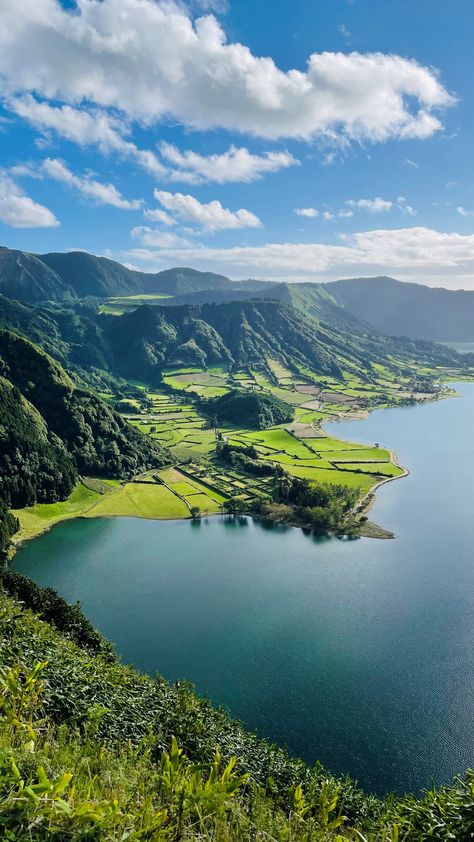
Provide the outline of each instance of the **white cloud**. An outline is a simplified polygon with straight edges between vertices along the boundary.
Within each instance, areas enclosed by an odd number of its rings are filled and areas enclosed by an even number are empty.
[[[343,37],[347,39],[351,38],[351,33],[350,31],[344,23],[342,23],[338,25],[338,31]]]
[[[392,207],[393,203],[389,200],[385,200],[380,197],[372,199],[347,200],[346,204],[352,207],[368,211],[370,213],[388,212]]]
[[[256,215],[245,209],[240,209],[235,212],[223,207],[217,199],[206,204],[200,202],[194,197],[188,194],[174,193],[155,189],[154,195],[163,207],[178,219],[204,228],[209,231],[243,228],[249,227],[253,228],[260,227],[261,223]]]
[[[416,216],[417,212],[413,207],[406,203],[406,198],[400,195],[397,199],[397,204],[402,213],[406,215],[412,216]]]
[[[459,182],[455,180],[451,180],[453,181],[448,181],[446,184],[446,189],[452,189],[456,187],[460,187],[461,186],[460,182]]]
[[[187,249],[163,250],[159,253],[152,250],[134,250],[129,255],[151,269],[162,268],[171,264],[193,266],[226,274],[236,278],[257,276],[277,280],[329,280],[341,277],[388,274],[404,280],[413,280],[435,286],[474,288],[474,236],[440,232],[424,227],[382,229],[340,236],[340,244],[306,243],[271,243],[259,246],[223,248],[192,247]]]
[[[131,210],[135,210],[141,207],[143,203],[142,200],[126,200],[113,184],[108,184],[100,182],[88,176],[79,176],[75,174],[60,160],[51,158],[47,158],[42,164],[41,171],[44,175],[56,180],[76,189],[85,196],[94,200],[97,204],[104,205],[110,205],[120,209]]]
[[[319,215],[319,211],[312,207],[305,207],[301,208],[295,208],[294,213],[301,217],[314,218]]]
[[[224,128],[268,138],[290,137],[309,139],[319,135],[341,136],[353,140],[383,141],[392,138],[426,138],[442,128],[436,111],[455,102],[443,86],[434,70],[407,58],[379,53],[315,53],[309,56],[305,69],[280,70],[271,58],[255,56],[243,43],[228,43],[222,26],[211,14],[194,20],[184,6],[150,0],[77,0],[73,13],[54,0],[3,0],[0,9],[0,71],[4,96],[33,93],[43,98],[76,106],[83,103],[116,110],[144,123],[153,124],[167,116],[196,129]]]
[[[456,210],[457,210],[458,214],[464,217],[470,216],[474,216],[474,211],[470,210],[466,210],[463,206],[458,206]]]
[[[131,236],[138,240],[144,245],[159,248],[186,248],[191,245],[187,240],[170,231],[163,231],[157,228],[153,229],[146,226],[137,226],[131,230]]]
[[[81,146],[97,146],[105,155],[115,152],[124,157],[134,158],[138,165],[156,177],[161,177],[167,172],[154,152],[140,149],[123,135],[129,132],[129,126],[123,121],[101,110],[89,111],[83,108],[74,108],[68,105],[53,106],[46,102],[41,102],[30,95],[8,99],[5,106],[37,129],[46,133],[54,132],[64,138]],[[51,145],[43,139],[37,139],[37,145]]]
[[[405,161],[405,165],[415,169],[417,169],[419,168],[419,164],[412,160],[408,158],[406,158]]]
[[[55,106],[43,101],[39,101],[30,95],[8,99],[5,106],[37,129],[46,134],[46,138],[38,139],[42,145],[50,145],[49,133],[54,132],[60,136],[81,146],[96,145],[103,154],[115,152],[121,157],[134,159],[139,166],[156,177],[172,181],[196,184],[207,182],[223,183],[232,182],[249,182],[260,179],[265,175],[301,163],[287,151],[278,152],[272,151],[259,155],[251,153],[247,148],[232,146],[224,153],[205,156],[191,150],[181,151],[174,145],[163,142],[160,146],[161,155],[167,162],[166,166],[154,151],[139,148],[128,137],[130,130],[129,124],[99,109],[92,111],[67,105]]]
[[[176,224],[176,220],[168,213],[164,210],[160,209],[144,209],[144,216],[148,219],[155,222],[159,222],[163,224],[168,226],[172,226]]]
[[[24,193],[22,189],[6,174],[0,172],[0,221],[14,228],[42,228],[57,227],[60,223],[52,212],[44,206],[36,202]]]
[[[279,152],[267,152],[262,155],[252,154],[246,147],[238,148],[232,145],[225,153],[204,156],[190,150],[181,151],[174,145],[164,142],[159,146],[163,158],[179,169],[171,169],[166,176],[170,180],[197,184],[205,182],[211,182],[223,184],[230,182],[250,182],[261,179],[264,174],[271,173],[301,163],[287,151]]]
[[[335,214],[327,210],[322,213],[323,218],[327,221],[331,221],[334,220],[335,216]]]

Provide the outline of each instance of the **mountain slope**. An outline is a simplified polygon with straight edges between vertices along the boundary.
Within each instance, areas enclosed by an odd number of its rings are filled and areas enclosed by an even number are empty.
[[[64,284],[72,286],[78,297],[93,296],[105,297],[117,295],[127,295],[139,293],[144,291],[143,286],[145,274],[131,270],[115,261],[83,252],[71,252],[67,253],[51,253],[38,256],[41,261],[57,273],[62,279]]]
[[[239,367],[261,364],[266,358],[279,358],[293,371],[301,366],[319,374],[343,379],[343,371],[351,370],[369,377],[374,375],[373,363],[377,362],[394,371],[397,367],[394,357],[426,364],[461,365],[462,361],[454,351],[425,342],[385,337],[359,323],[357,331],[353,319],[350,331],[328,326],[287,305],[268,300],[248,300],[197,306],[143,306],[121,317],[103,316],[101,322],[107,343],[112,350],[115,365],[120,373],[128,376],[155,379],[163,368],[175,365],[194,365],[205,367],[218,363],[230,364]]]
[[[374,277],[343,280],[327,284],[328,290],[339,305],[356,316],[369,322],[380,331],[389,335],[401,335],[437,341],[474,342],[474,292],[461,290],[454,291],[440,288],[433,288],[418,284],[397,281],[388,277]]]
[[[269,285],[261,281],[249,280],[235,283],[225,276],[184,267],[171,268],[157,273],[151,273],[134,270],[108,258],[79,251],[50,253],[35,255],[27,252],[0,247],[0,294],[25,302],[70,301],[78,297],[92,296],[101,298],[108,297],[133,295],[142,293],[165,294],[173,296],[194,293],[200,290],[223,290],[235,288],[245,292],[257,290]]]
[[[43,301],[71,301],[77,297],[73,288],[60,277],[54,269],[47,265],[35,255],[26,252],[0,247],[0,293],[12,298],[33,303]]]
[[[351,370],[373,377],[373,363],[380,363],[394,371],[394,358],[424,364],[461,365],[464,360],[451,350],[428,342],[386,337],[349,315],[334,316],[331,324],[305,315],[303,310],[272,300],[248,300],[190,306],[142,306],[122,316],[99,315],[92,310],[81,306],[77,312],[29,306],[0,297],[0,325],[30,338],[67,367],[91,370],[96,369],[139,379],[159,380],[163,368],[175,365],[196,365],[203,367],[218,363],[234,366],[258,365],[267,357],[281,359],[292,371],[300,365],[320,374],[341,378],[343,370]],[[324,311],[325,318],[332,318],[327,307]]]
[[[14,507],[33,504],[37,502],[53,502],[67,496],[73,488],[77,475],[72,458],[68,453],[62,441],[48,429],[47,425],[39,412],[5,377],[0,377],[0,498],[6,505]]]
[[[160,446],[128,425],[121,416],[91,392],[76,387],[70,378],[58,363],[27,340],[6,330],[0,330],[0,371],[3,378],[2,437],[9,444],[4,453],[12,459],[11,469],[3,474],[17,505],[25,505],[37,499],[50,500],[65,499],[79,473],[126,478],[145,469],[163,464],[166,460],[166,453]],[[15,473],[22,473],[25,454],[34,446],[37,461],[43,453],[49,465],[48,476],[42,480],[39,475],[28,471],[32,484],[31,489],[15,487]],[[60,462],[64,466],[65,481],[61,480]]]

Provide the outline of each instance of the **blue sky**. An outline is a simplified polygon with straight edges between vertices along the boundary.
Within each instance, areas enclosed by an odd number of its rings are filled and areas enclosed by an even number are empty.
[[[297,281],[380,274],[441,286],[474,288],[473,69],[474,6],[470,0],[302,0],[298,2],[200,0],[178,5],[150,0],[84,0],[60,3],[55,0],[2,0],[0,7],[0,243],[33,251],[85,249],[149,271],[185,264],[234,276]]]

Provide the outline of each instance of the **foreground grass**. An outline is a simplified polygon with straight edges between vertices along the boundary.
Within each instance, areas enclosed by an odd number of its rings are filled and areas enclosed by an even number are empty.
[[[241,725],[196,696],[188,686],[170,686],[161,678],[154,680],[118,663],[107,644],[75,609],[24,579],[8,573],[3,583],[48,616],[54,627],[0,591],[0,832],[6,840],[132,840],[224,842],[344,842],[441,842],[474,838],[474,773],[439,791],[430,791],[418,800],[412,797],[379,799],[363,793],[349,779],[337,780],[318,766],[313,769],[249,733]]]

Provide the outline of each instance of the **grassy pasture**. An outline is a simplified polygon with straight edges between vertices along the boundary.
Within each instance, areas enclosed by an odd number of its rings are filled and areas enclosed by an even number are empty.
[[[394,477],[403,476],[403,470],[396,465],[390,462],[381,462],[377,463],[373,462],[356,462],[354,463],[340,462],[335,465],[340,471],[360,471],[364,473],[381,476]]]
[[[147,483],[127,483],[117,492],[111,495],[105,495],[92,507],[84,513],[84,517],[117,516],[130,516],[146,518],[180,518],[187,517],[189,513],[187,506],[182,500],[162,485]]]
[[[172,296],[164,294],[137,294],[128,296],[116,296],[107,298],[103,303],[99,305],[99,313],[119,316],[134,309],[143,304],[160,304],[163,299],[167,299]]]
[[[14,537],[15,543],[31,538],[45,531],[58,522],[80,516],[101,499],[101,494],[85,487],[82,483],[78,483],[66,501],[47,504],[38,504],[23,509],[13,510],[20,522],[20,530]]]

